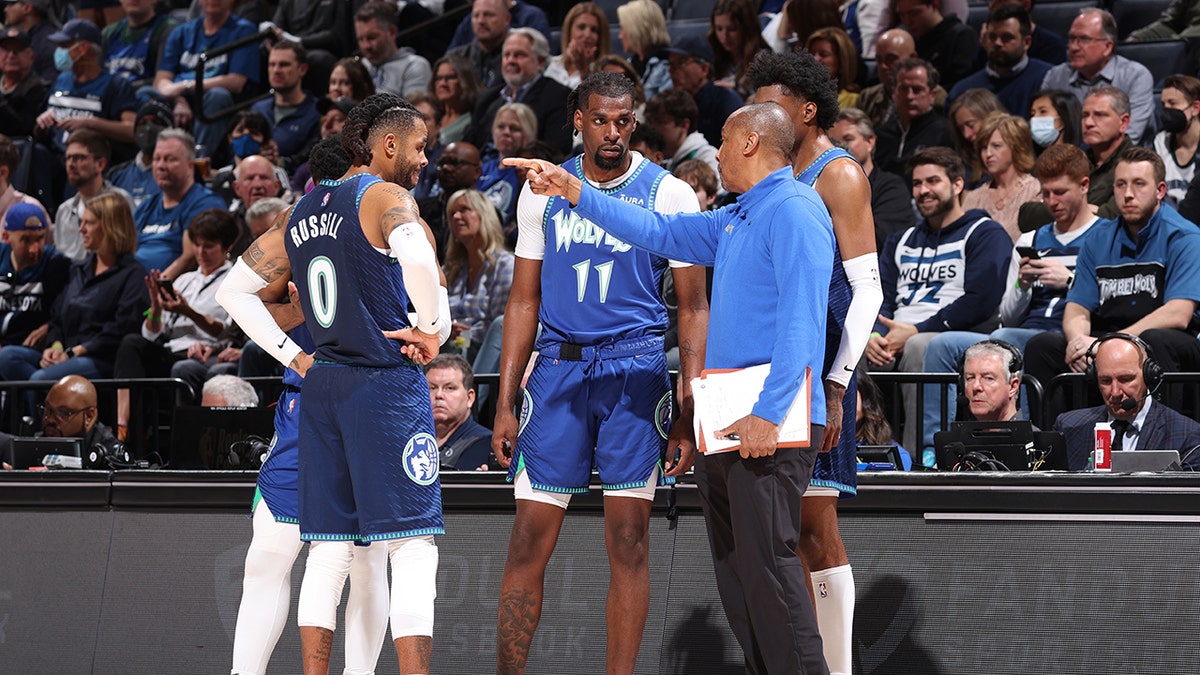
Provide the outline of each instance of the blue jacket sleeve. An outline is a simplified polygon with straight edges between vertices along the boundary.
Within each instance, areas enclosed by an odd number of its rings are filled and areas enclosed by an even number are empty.
[[[824,227],[796,227],[795,223],[828,221],[828,216],[797,196],[781,202],[770,221],[771,229],[769,255],[778,293],[770,371],[758,400],[752,410],[754,415],[777,424],[783,420],[803,382],[807,368],[813,367],[813,424],[824,424],[824,405],[817,400],[821,397],[820,368],[823,360],[829,281],[832,272],[834,239],[831,224]],[[803,260],[804,272],[799,274],[796,265]]]
[[[889,236],[880,255],[879,262],[880,280],[883,293],[883,301],[878,314],[891,319],[894,315],[896,306],[898,271],[895,253],[900,239],[908,230],[906,229]],[[889,330],[878,319],[873,330],[885,336]]]
[[[1195,262],[1200,259],[1200,231],[1189,228],[1171,239],[1167,247],[1167,258],[1165,285],[1163,296],[1164,302],[1176,299],[1200,301],[1200,267]]]
[[[717,234],[727,215],[727,210],[693,213],[659,214],[614,198],[604,196],[585,181],[576,211],[596,223],[602,223],[605,231],[621,240],[667,258],[711,267],[715,262],[718,238]]]
[[[916,325],[919,332],[933,332],[965,330],[986,320],[995,313],[1002,298],[1013,246],[1011,238],[999,223],[992,221],[980,226],[967,241],[965,249],[966,261],[965,267],[964,294],[931,317]]]

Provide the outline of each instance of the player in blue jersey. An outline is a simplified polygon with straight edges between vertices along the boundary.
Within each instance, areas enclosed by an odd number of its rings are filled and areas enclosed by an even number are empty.
[[[327,672],[336,610],[356,541],[386,541],[394,582],[390,593],[392,633],[402,673],[428,673],[432,637],[437,551],[432,536],[443,532],[436,443],[427,383],[419,366],[433,358],[449,326],[449,310],[430,231],[420,220],[415,202],[403,186],[414,186],[424,164],[427,133],[420,113],[397,95],[379,94],[365,100],[349,114],[341,142],[355,164],[341,180],[321,182],[288,212],[286,228],[274,228],[249,247],[222,288],[222,300],[232,316],[265,350],[306,377],[304,388],[312,390],[302,409],[299,476],[301,537],[312,542],[300,599],[301,638],[305,673]],[[317,348],[314,359],[291,341],[258,303],[244,296],[289,276],[294,264],[300,303]],[[405,313],[410,300],[417,313],[415,322]]]
[[[287,618],[290,604],[291,570],[304,544],[300,535],[298,507],[298,460],[301,375],[289,367],[283,375],[284,388],[277,403],[274,423],[275,433],[257,480],[257,487],[252,506],[253,535],[246,559],[243,590],[234,637],[232,673],[246,675],[264,673]],[[351,587],[346,606],[345,672],[350,673],[374,673],[386,629],[389,610],[386,545],[356,546],[350,574]],[[308,354],[316,349],[304,324],[295,285],[291,285],[291,302],[281,304],[284,280],[259,292],[276,323]],[[315,180],[342,176],[350,165],[337,137],[323,141],[314,149],[309,163]]]
[[[807,53],[763,54],[752,65],[748,74],[758,102],[772,101],[782,106],[792,119],[795,130],[793,166],[799,180],[815,188],[831,215],[836,239],[834,264],[830,287],[823,376],[827,408],[826,434],[801,511],[801,541],[798,552],[807,567],[825,654],[831,673],[850,673],[852,664],[852,635],[855,594],[852,570],[838,529],[837,510],[839,496],[854,496],[857,485],[855,418],[857,406],[854,371],[862,355],[882,300],[870,198],[872,189],[862,167],[847,151],[834,145],[826,131],[838,120],[838,91],[826,68]]]
[[[688,381],[698,375],[703,359],[708,310],[704,268],[670,264],[679,297],[681,364],[681,418],[669,434],[671,390],[662,341],[668,319],[659,289],[669,261],[637,249],[605,233],[603,224],[579,217],[566,200],[535,195],[526,186],[518,201],[519,232],[512,290],[506,309],[493,449],[515,485],[516,513],[499,600],[497,636],[497,673],[523,673],[541,611],[544,572],[556,542],[571,494],[586,492],[594,464],[604,486],[606,540],[611,573],[607,609],[607,672],[633,672],[649,606],[648,525],[655,487],[690,469],[694,451]],[[700,210],[693,189],[627,147],[636,123],[632,86],[623,76],[600,72],[588,77],[567,99],[575,128],[582,136],[584,153],[562,164],[572,174],[621,199],[664,214]],[[531,355],[539,322],[543,329],[518,424],[515,412],[521,378]]]

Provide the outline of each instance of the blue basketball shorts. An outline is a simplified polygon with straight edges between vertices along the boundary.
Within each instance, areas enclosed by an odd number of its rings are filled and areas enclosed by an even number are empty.
[[[320,363],[309,369],[303,384],[304,400],[300,418],[299,464],[299,510],[301,538],[308,541],[349,540],[375,541],[444,533],[438,468],[439,458],[427,381],[419,367],[374,368]]]
[[[644,487],[658,465],[661,485],[673,483],[675,479],[662,476],[661,464],[669,429],[672,405],[671,387],[661,338],[653,337],[594,347],[583,347],[580,353],[569,355],[580,360],[566,359],[557,344],[542,349],[527,383],[520,419],[520,430],[508,478],[512,481],[520,470],[527,471],[532,486],[537,490],[569,494],[586,492],[592,468],[596,468],[606,491]]]
[[[842,401],[843,411],[841,432],[836,445],[827,453],[818,453],[812,478],[810,482],[810,488],[829,488],[838,490],[842,498],[857,496],[857,453],[856,430],[857,392],[857,375],[851,377]],[[823,382],[814,382],[812,386],[823,386]]]
[[[298,450],[300,415],[300,391],[292,387],[285,387],[277,402],[274,419],[274,432],[267,457],[258,474],[257,491],[262,500],[266,502],[276,522],[299,524],[298,499]]]

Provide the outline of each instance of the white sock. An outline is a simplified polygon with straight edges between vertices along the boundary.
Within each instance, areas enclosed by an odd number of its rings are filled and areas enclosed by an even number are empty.
[[[386,542],[377,542],[365,547],[357,546],[353,547],[353,560],[350,572],[350,589],[345,612],[345,669],[343,675],[370,675],[374,673],[387,631],[390,606],[387,571],[389,567]]]
[[[259,675],[265,673],[269,659],[286,623],[290,602],[290,573],[303,544],[300,538],[298,525],[276,522],[264,500],[256,506],[253,521],[253,537],[246,557],[242,597],[238,612],[233,649],[232,673],[246,675]]]
[[[825,658],[831,675],[850,675],[852,668],[852,636],[855,599],[855,586],[851,566],[847,565],[811,572],[811,577],[816,603],[815,608],[819,631],[822,639]]]
[[[312,541],[310,545],[298,603],[298,625],[319,627],[332,631],[337,628],[337,608],[340,602],[345,582],[351,568],[353,543],[346,541]]]

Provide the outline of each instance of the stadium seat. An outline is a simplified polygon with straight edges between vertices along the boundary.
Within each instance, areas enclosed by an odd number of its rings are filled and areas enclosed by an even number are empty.
[[[667,28],[673,42],[686,35],[696,35],[703,39],[707,34],[710,25],[709,20],[707,18],[700,20],[678,21],[668,21]]]
[[[986,5],[969,5],[968,10],[968,16],[965,22],[978,33],[982,30],[982,27],[986,20],[989,10]]]
[[[716,0],[673,0],[670,4],[670,9],[666,16],[671,21],[699,20],[710,21],[712,7],[716,4]]]
[[[1119,39],[1124,40],[1134,31],[1144,27],[1159,19],[1171,0],[1120,0],[1112,3],[1111,11],[1117,24]]]
[[[55,214],[58,206],[63,200],[63,190],[66,183],[65,168],[62,158],[57,156],[43,144],[34,141],[28,137],[20,137],[11,139],[19,155],[18,166],[11,179],[11,184],[18,190],[36,198],[40,201],[52,218]]]
[[[1172,74],[1192,74],[1195,70],[1190,68],[1188,56],[1189,46],[1185,40],[1169,40],[1117,44],[1115,52],[1119,55],[1141,63],[1149,69],[1153,78],[1155,90],[1160,90],[1163,79]]]
[[[1065,38],[1072,23],[1081,9],[1099,7],[1100,3],[1095,0],[1074,0],[1066,2],[1037,3],[1031,11],[1031,19],[1037,25]]]
[[[594,0],[594,4],[600,7],[605,13],[610,23],[615,27],[618,21],[617,8],[631,0]],[[655,0],[663,10],[665,17],[669,16],[667,13],[668,9],[667,7],[669,0]]]

